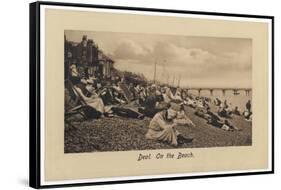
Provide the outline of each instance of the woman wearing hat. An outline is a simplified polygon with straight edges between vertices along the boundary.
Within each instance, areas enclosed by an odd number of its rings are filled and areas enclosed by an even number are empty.
[[[182,140],[189,140],[190,143],[193,139],[186,139],[180,135],[180,133],[174,128],[178,125],[172,121],[177,117],[177,112],[180,111],[180,106],[176,104],[171,104],[169,108],[166,110],[157,113],[152,119],[149,125],[149,128],[147,133],[146,134],[146,138],[148,139],[166,142],[174,146],[178,146],[178,143],[182,143]]]
[[[94,89],[92,89],[91,93],[89,90],[88,84],[92,82],[85,80],[87,79],[81,79],[81,83],[79,85],[75,85],[74,87],[79,94],[79,95],[87,104],[89,106],[93,108],[97,111],[102,115],[105,113],[105,107],[103,101],[94,91]]]

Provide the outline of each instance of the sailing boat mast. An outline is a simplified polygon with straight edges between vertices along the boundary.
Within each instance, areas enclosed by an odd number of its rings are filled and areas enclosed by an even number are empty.
[[[157,60],[155,60],[154,67],[154,84],[156,81],[156,70]]]
[[[177,88],[178,87],[180,86],[181,76],[182,75],[179,75],[178,82]]]

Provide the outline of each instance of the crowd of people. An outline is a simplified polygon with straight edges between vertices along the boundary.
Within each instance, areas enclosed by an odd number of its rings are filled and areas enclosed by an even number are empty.
[[[75,65],[70,65],[70,74],[67,80],[72,85],[65,87],[65,104],[70,106],[73,99],[71,96],[79,96],[86,106],[85,114],[94,119],[104,117],[114,117],[115,115],[130,118],[143,119],[145,116],[151,118],[147,133],[145,138],[168,143],[174,146],[184,143],[192,143],[193,139],[185,137],[176,130],[176,126],[180,125],[190,127],[196,127],[192,120],[188,116],[185,111],[186,106],[191,107],[196,115],[206,120],[209,125],[215,127],[228,131],[241,130],[229,121],[233,114],[242,116],[247,120],[251,120],[252,115],[250,99],[246,104],[246,108],[244,112],[240,112],[236,106],[233,110],[230,103],[225,100],[223,103],[218,97],[213,102],[210,98],[193,95],[186,90],[167,86],[144,82],[139,82],[133,81],[125,77],[116,76],[107,78],[99,77],[81,77],[78,72]],[[217,110],[218,111],[211,110],[211,103]]]

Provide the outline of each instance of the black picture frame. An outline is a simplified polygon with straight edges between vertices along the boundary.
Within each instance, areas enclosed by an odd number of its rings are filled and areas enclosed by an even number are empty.
[[[112,184],[159,181],[172,180],[179,180],[203,178],[219,177],[243,176],[247,175],[274,174],[274,16],[240,14],[229,13],[207,12],[196,11],[178,10],[133,7],[127,7],[103,5],[97,5],[74,3],[46,2],[42,2],[38,1],[30,4],[29,14],[30,16],[29,20],[30,40],[30,73],[29,86],[30,84],[29,99],[30,103],[29,116],[30,125],[29,132],[30,137],[29,138],[29,185],[34,188],[68,187],[92,185]],[[271,32],[272,42],[271,53],[272,61],[271,59],[272,77],[271,79],[272,83],[272,98],[272,111],[271,109],[272,117],[271,131],[272,133],[272,142],[271,159],[272,167],[271,171],[252,172],[248,172],[228,174],[218,174],[195,176],[170,177],[164,178],[142,179],[133,180],[113,181],[99,182],[70,184],[48,185],[42,185],[40,182],[40,161],[41,157],[40,152],[41,148],[40,143],[40,70],[40,5],[64,6],[67,7],[76,7],[97,8],[117,10],[147,11],[158,12],[177,13],[184,14],[205,15],[224,16],[248,18],[258,18],[271,20]]]

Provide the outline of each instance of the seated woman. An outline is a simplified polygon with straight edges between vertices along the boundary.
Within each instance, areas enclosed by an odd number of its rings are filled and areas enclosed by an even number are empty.
[[[207,107],[206,110],[206,114],[208,114],[210,119],[211,118],[214,120],[220,120],[220,117],[216,114],[211,111],[210,107]]]
[[[213,126],[218,128],[222,128],[222,127],[224,124],[225,123],[218,118],[214,117],[210,117],[209,116],[208,121],[207,123],[212,125]]]
[[[228,118],[232,118],[231,117],[232,112],[230,111],[228,105],[227,107],[223,106],[220,106],[218,110],[218,115],[222,117]]]
[[[222,101],[218,98],[215,98],[214,103],[216,106],[221,106]]]
[[[70,78],[71,82],[75,84],[80,82],[80,75],[75,64],[72,64],[69,69],[70,69]]]
[[[182,96],[182,90],[179,88],[178,87],[173,98],[174,102],[175,102],[179,103],[183,101]]]
[[[200,100],[197,100],[197,107],[202,108],[204,108],[204,101],[202,99],[198,99]]]
[[[174,98],[174,96],[170,88],[169,87],[165,87],[165,93],[162,94],[163,97],[163,101],[166,103],[170,103]]]
[[[147,97],[144,101],[142,105],[144,107],[140,108],[139,107],[139,112],[143,114],[148,117],[154,117],[155,114],[165,109],[167,107],[163,107],[166,105],[160,103],[163,101],[163,98],[161,94],[155,94],[157,95],[152,95]]]
[[[87,83],[88,82],[84,79],[82,79],[80,83],[74,86],[75,89],[79,95],[83,100],[86,104],[94,109],[98,112],[97,114],[101,116],[105,113],[105,109],[104,104],[101,98],[99,98],[97,94],[93,91],[91,92],[90,93],[86,87]]]
[[[157,113],[152,119],[149,125],[149,128],[146,134],[146,138],[148,139],[155,140],[163,142],[166,142],[174,146],[178,146],[178,143],[184,143],[182,142],[188,143],[192,142],[193,138],[187,139],[185,138],[174,128],[178,125],[172,121],[176,118],[179,109],[178,105],[172,104],[171,107],[166,110]]]
[[[246,121],[252,121],[252,112],[251,112],[247,110],[243,112],[243,115]]]
[[[178,125],[190,127],[195,127],[195,125],[191,120],[186,114],[184,108],[184,106],[182,105],[180,105],[180,111],[178,111],[177,116],[174,120],[174,122],[178,124]]]
[[[144,87],[140,87],[139,91],[137,97],[138,95],[138,102],[141,106],[143,104],[147,96],[146,91]]]
[[[105,105],[110,105],[114,104],[113,93],[112,89],[108,87],[105,87],[100,93],[100,97],[101,97]]]
[[[107,87],[102,91],[101,96],[105,103],[105,105],[109,105],[113,115],[114,114],[115,114],[119,116],[126,117],[142,119],[144,118],[143,114],[139,113],[136,109],[133,109],[134,106],[131,106],[123,99],[122,94],[119,93],[119,92],[112,88]]]
[[[234,110],[231,112],[236,115],[241,115],[240,110],[239,112],[238,106],[235,106]]]
[[[196,104],[194,100],[193,101],[192,97],[187,97],[185,101],[184,100],[184,104],[185,104],[192,108],[196,108]]]
[[[194,114],[204,119],[208,120],[210,117],[210,115],[208,114],[206,109],[205,108],[201,108],[197,107],[194,113],[196,113]]]
[[[105,86],[101,92],[100,90],[100,96],[103,100],[105,105],[107,105],[122,104],[126,103],[125,99],[121,96],[123,95],[121,94],[113,88],[108,86],[106,86],[106,88]]]
[[[215,127],[219,128],[223,130],[230,131],[239,130],[237,131],[242,130],[234,126],[227,120],[222,121],[218,116],[214,115],[212,116],[208,119],[208,124],[210,124]]]

